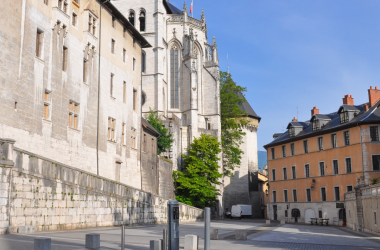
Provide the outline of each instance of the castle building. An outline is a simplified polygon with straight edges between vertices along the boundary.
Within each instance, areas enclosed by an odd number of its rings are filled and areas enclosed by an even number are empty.
[[[182,154],[185,154],[187,149],[194,137],[198,137],[201,133],[210,134],[220,139],[220,122],[219,71],[217,49],[215,37],[210,44],[204,12],[199,20],[188,15],[188,10],[185,3],[182,11],[165,0],[115,0],[111,1],[128,19],[131,24],[135,26],[152,46],[143,50],[143,56],[146,62],[143,66],[142,78],[143,102],[142,110],[143,116],[151,110],[159,113],[172,134],[174,141],[172,148],[165,155],[173,162],[173,170],[181,170]]]
[[[1,8],[2,24],[0,28],[1,67],[0,138],[13,138],[18,148],[94,174],[141,189],[140,158],[141,110],[141,81],[142,49],[151,46],[147,41],[109,1],[85,0],[35,1],[11,1]]]
[[[300,122],[295,118],[288,125],[286,132],[274,134],[274,141],[264,146],[267,151],[269,182],[268,219],[310,223],[311,218],[328,219],[330,224],[341,225],[353,211],[345,211],[344,193],[353,191],[357,184],[370,184],[370,178],[379,177],[380,161],[379,125],[380,121],[380,90],[371,87],[368,91],[369,99],[367,103],[355,105],[353,95],[346,95],[343,99],[343,104],[331,113],[320,114],[316,106],[311,111],[311,120]],[[358,205],[357,210],[362,209]]]
[[[252,205],[252,215],[255,217],[262,217],[262,205],[264,205],[264,198],[260,189],[261,184],[259,180],[258,163],[257,138],[257,132],[261,118],[256,113],[248,102],[246,101],[239,105],[241,110],[247,115],[248,124],[242,127],[241,129],[245,134],[242,139],[242,143],[239,148],[243,151],[240,167],[235,168],[234,176],[230,177],[225,176],[223,180],[224,186],[223,201],[224,211],[230,210],[232,205],[241,204],[247,204]],[[243,95],[240,96],[244,98]]]

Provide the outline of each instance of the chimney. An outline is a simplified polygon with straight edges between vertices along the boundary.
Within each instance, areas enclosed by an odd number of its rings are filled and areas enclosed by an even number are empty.
[[[369,99],[369,107],[372,107],[380,98],[380,89],[379,91],[377,87],[376,86],[374,90],[372,87],[372,85],[368,91]]]
[[[319,108],[318,110],[316,106],[312,108],[314,109],[311,110],[311,116],[316,115],[314,114],[319,114]]]
[[[354,98],[352,98],[352,95],[345,95],[345,97],[343,99],[343,104],[350,105],[354,105]]]
[[[366,103],[364,105],[364,111],[368,111],[369,109],[369,105],[370,104]]]
[[[298,121],[295,116],[292,121],[293,122],[297,122]]]

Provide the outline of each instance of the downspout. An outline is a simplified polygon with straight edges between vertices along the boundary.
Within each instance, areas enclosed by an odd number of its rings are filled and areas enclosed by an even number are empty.
[[[99,120],[100,112],[100,76],[101,52],[101,38],[102,16],[102,4],[105,2],[101,2],[103,3],[98,6],[100,6],[99,23],[99,50],[98,57],[99,55],[98,68],[98,94],[97,113],[97,143],[96,147],[97,163],[97,175],[99,176],[100,173],[99,168],[99,136],[100,118]]]
[[[140,75],[140,120],[138,126],[140,126],[140,139],[139,137],[140,143],[140,168],[141,186],[141,190],[143,189],[142,184],[143,183],[142,176],[142,149],[141,145],[142,131],[142,111],[142,78],[143,74],[142,69],[143,68],[141,67],[140,72],[141,72]],[[141,60],[142,58],[142,45],[141,47]],[[141,65],[142,66],[143,62],[141,62]],[[145,55],[145,59],[146,61],[146,57]],[[157,166],[156,167],[157,169]]]
[[[362,162],[363,178],[365,182],[365,174],[364,165],[364,161],[363,146],[363,141],[361,133],[361,125],[357,124],[359,125],[359,130],[360,140],[361,148]]]

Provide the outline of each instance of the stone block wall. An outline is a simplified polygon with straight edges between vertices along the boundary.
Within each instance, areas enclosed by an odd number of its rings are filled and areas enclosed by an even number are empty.
[[[141,224],[167,223],[167,199],[143,191],[69,166],[55,162],[46,158],[15,148],[13,155],[14,159],[14,166],[2,165],[0,173],[0,207],[2,214],[0,221],[0,233],[9,232],[10,227],[14,230],[21,226],[35,226],[36,231],[86,228],[90,227]],[[180,203],[180,222],[187,222],[199,220],[203,218],[203,210],[188,206]]]
[[[172,174],[173,176],[173,163],[168,160],[163,158],[159,158],[158,160],[159,176],[159,195],[165,199],[172,200],[170,199],[175,199],[174,190],[174,184]]]

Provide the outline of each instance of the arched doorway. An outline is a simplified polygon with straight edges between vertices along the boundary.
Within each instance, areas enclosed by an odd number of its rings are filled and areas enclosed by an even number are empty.
[[[292,209],[291,213],[291,217],[293,217],[295,221],[296,224],[298,221],[299,216],[300,218],[300,210],[296,208],[295,208],[293,209]]]
[[[306,209],[305,212],[305,223],[310,223],[311,219],[311,218],[315,218],[315,214],[314,210],[310,209]]]

